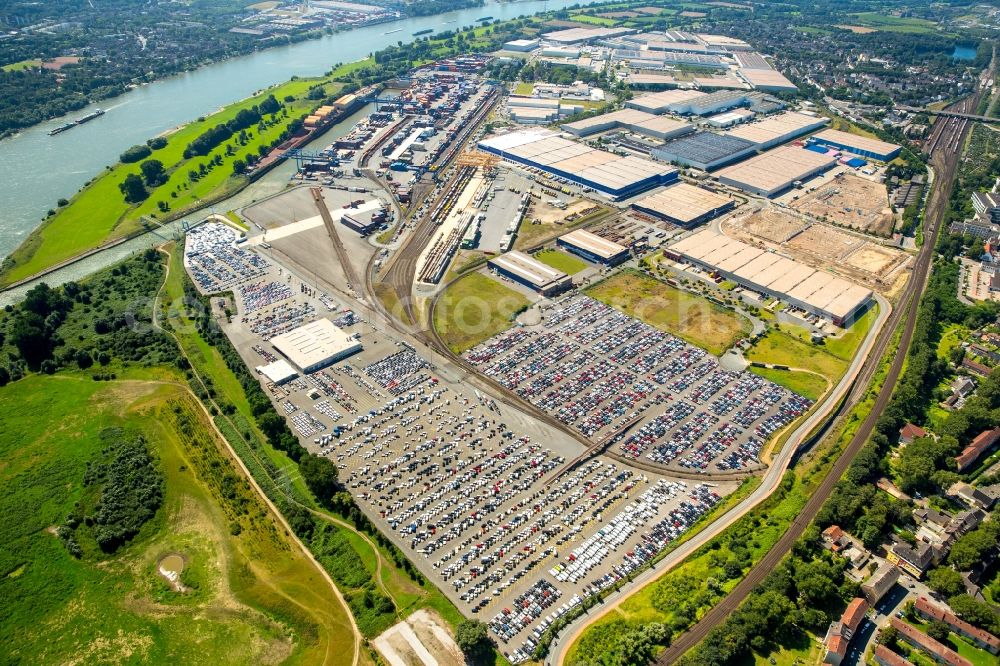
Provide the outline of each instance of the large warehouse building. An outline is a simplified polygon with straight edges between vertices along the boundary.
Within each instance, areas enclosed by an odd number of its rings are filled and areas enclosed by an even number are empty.
[[[750,193],[766,197],[774,197],[799,182],[806,180],[836,165],[836,158],[793,146],[785,146],[762,154],[721,170],[715,174],[720,183],[737,188]]]
[[[361,343],[326,319],[319,319],[274,337],[270,341],[273,347],[293,364],[301,372],[305,374],[313,372],[361,350]]]
[[[579,228],[557,239],[557,245],[566,249],[592,262],[610,266],[615,266],[627,260],[631,255],[626,247],[585,230]]]
[[[709,96],[706,93],[694,90],[675,89],[651,94],[642,95],[625,102],[626,107],[654,114],[661,114],[669,111],[671,106],[690,100]]]
[[[794,306],[830,320],[838,326],[848,325],[870,304],[873,294],[871,290],[771,252],[752,246],[709,229],[705,229],[678,242],[666,250],[666,256],[677,261],[686,261],[740,284],[746,288],[787,302]]]
[[[539,169],[582,186],[591,188],[614,200],[631,197],[658,186],[675,182],[678,178],[677,170],[665,165],[632,156],[622,157],[559,137],[553,131],[539,130],[516,131],[481,141],[477,144],[481,149],[516,163]]]
[[[886,162],[895,158],[901,152],[901,146],[875,139],[837,130],[828,129],[820,132],[809,138],[810,143],[846,151],[859,156]]]
[[[488,266],[499,274],[532,289],[545,296],[558,293],[572,287],[572,280],[567,274],[551,267],[524,253],[517,251],[512,251],[488,260]]]
[[[736,203],[732,198],[697,186],[682,182],[648,196],[632,204],[632,208],[676,225],[689,228],[708,221],[734,208]]]
[[[665,143],[652,151],[652,156],[656,159],[706,171],[713,170],[737,161],[755,153],[758,149],[754,143],[736,137],[708,132],[698,132]]]
[[[696,127],[684,121],[656,115],[633,109],[624,109],[617,111],[563,124],[562,129],[578,137],[584,137],[608,130],[621,128],[662,140],[677,137],[694,131]]]
[[[753,142],[758,148],[763,150],[787,142],[824,126],[830,121],[826,117],[814,116],[796,112],[785,112],[728,130],[725,134]]]

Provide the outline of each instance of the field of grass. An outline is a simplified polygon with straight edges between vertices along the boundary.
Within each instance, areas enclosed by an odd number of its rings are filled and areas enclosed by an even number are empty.
[[[587,268],[587,263],[580,259],[563,251],[552,249],[546,249],[536,254],[535,258],[541,262],[551,267],[561,271],[569,275],[573,275]]]
[[[39,59],[29,59],[5,65],[1,68],[3,71],[8,72],[22,71],[27,69],[40,67],[43,62]]]
[[[6,610],[0,620],[0,636],[13,663],[104,662],[126,659],[144,662],[260,663],[287,659],[294,663],[350,663],[350,626],[340,606],[311,563],[295,549],[225,453],[198,404],[181,384],[133,379],[103,383],[71,372],[51,376],[33,375],[0,390],[0,455],[0,500],[6,520],[0,530],[0,591]],[[110,557],[85,548],[82,559],[72,558],[52,529],[63,522],[81,495],[86,465],[100,453],[99,432],[110,426],[141,433],[154,450],[166,482],[163,507],[129,544]],[[160,558],[177,552],[187,560],[180,580],[189,590],[178,593],[156,572]]]
[[[829,387],[827,380],[822,377],[806,372],[781,370],[766,368],[759,368],[750,366],[749,370],[812,401],[816,401]]]
[[[752,348],[747,355],[748,360],[804,369],[821,375],[835,382],[846,370],[850,363],[831,354],[822,347],[803,340],[789,332],[772,328]],[[787,326],[782,324],[782,329]]]
[[[515,87],[514,94],[524,96],[530,96],[532,93],[534,88],[534,84],[529,82],[518,82]]]
[[[326,79],[296,79],[269,89],[255,96],[230,105],[211,115],[184,126],[167,136],[168,146],[153,152],[149,158],[161,161],[169,175],[165,183],[151,190],[147,199],[137,204],[126,203],[118,185],[129,175],[141,173],[139,164],[118,164],[100,174],[30,235],[5,262],[0,277],[0,284],[9,284],[113,240],[124,237],[140,229],[142,216],[174,218],[188,210],[199,208],[207,202],[236,191],[248,182],[247,177],[234,175],[231,163],[249,153],[257,154],[258,146],[269,145],[278,138],[292,120],[305,114],[320,103],[305,96],[309,88]],[[225,155],[225,145],[219,146],[209,155],[185,159],[182,154],[190,142],[211,127],[232,120],[238,112],[262,102],[271,93],[287,108],[288,117],[279,116],[276,122],[261,132],[254,126],[247,131],[253,136],[231,156]],[[219,155],[223,161],[196,180],[189,179],[189,172],[211,162],[212,155]],[[326,83],[327,94],[333,94],[339,84]],[[162,213],[157,205],[161,200],[169,206],[168,213]],[[283,102],[286,96],[296,97],[293,102]]]
[[[606,17],[601,17],[588,14],[571,14],[570,20],[582,23],[590,24],[603,27],[612,27],[618,25],[620,21]]]
[[[928,20],[915,17],[897,17],[873,12],[857,13],[854,20],[858,25],[875,28],[888,32],[919,34],[925,34],[936,31],[936,24]]]
[[[958,324],[949,324],[942,333],[937,349],[937,356],[943,360],[947,360],[951,351],[965,340],[968,330],[964,327]]]
[[[589,295],[647,323],[675,335],[716,355],[720,355],[750,331],[750,322],[741,316],[702,297],[682,291],[656,279],[632,270],[625,270],[587,289]]]
[[[449,286],[441,295],[434,310],[433,327],[453,352],[461,353],[511,326],[514,315],[531,304],[525,296],[490,277],[477,271],[463,277]]]

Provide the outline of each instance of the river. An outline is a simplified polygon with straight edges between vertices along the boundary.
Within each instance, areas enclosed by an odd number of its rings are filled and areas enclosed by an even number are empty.
[[[320,76],[338,62],[353,62],[399,41],[410,42],[415,31],[431,28],[438,32],[476,24],[476,19],[486,16],[504,20],[580,4],[590,4],[598,0],[535,0],[523,2],[489,3],[482,7],[384,23],[234,58],[143,86],[115,98],[76,112],[69,117],[77,118],[100,106],[108,112],[103,116],[59,135],[47,136],[50,129],[66,122],[65,118],[42,123],[0,143],[0,258],[11,253],[36,226],[61,196],[68,198],[108,165],[114,164],[123,150],[293,76]]]

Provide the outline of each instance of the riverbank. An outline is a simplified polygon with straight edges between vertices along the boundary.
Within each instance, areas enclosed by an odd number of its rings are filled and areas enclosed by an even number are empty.
[[[301,125],[301,119],[343,88],[343,83],[333,80],[344,72],[339,70],[326,77],[294,80],[272,87],[163,135],[168,145],[152,152],[147,159],[161,161],[164,171],[160,184],[148,185],[148,195],[140,201],[129,203],[119,186],[130,176],[143,177],[141,163],[119,163],[100,174],[46,220],[5,260],[0,270],[0,286],[7,286],[99,247],[127,238],[144,229],[143,220],[171,221],[203,207],[205,202],[223,199],[244,188],[252,179],[242,173],[244,164],[255,160]],[[262,105],[279,108],[271,113],[263,113],[258,121],[226,138],[220,145],[214,146],[203,155],[191,155],[188,149],[192,142],[211,129],[243,117]],[[321,96],[311,91],[322,87]],[[344,71],[357,65],[346,65]]]

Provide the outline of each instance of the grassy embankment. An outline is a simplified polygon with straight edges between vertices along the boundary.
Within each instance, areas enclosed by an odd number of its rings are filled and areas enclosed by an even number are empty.
[[[889,351],[884,358],[864,399],[850,414],[839,431],[816,446],[789,471],[777,491],[761,504],[672,570],[646,585],[584,631],[570,647],[566,663],[571,665],[586,663],[584,655],[601,653],[616,643],[618,637],[651,622],[663,622],[676,634],[688,628],[709,608],[715,604],[741,580],[747,569],[772,547],[796,517],[871,409],[887,374],[899,337],[897,332]],[[810,650],[804,645],[781,645],[775,654],[754,654],[758,663],[771,657],[783,664],[802,657]]]
[[[530,302],[523,294],[480,272],[473,272],[452,283],[441,295],[435,307],[433,325],[440,337],[454,353],[461,353],[510,327],[516,314],[529,306]]]
[[[738,314],[704,298],[679,289],[634,270],[625,270],[586,289],[587,294],[649,324],[675,335],[716,355],[721,355],[739,339],[750,333],[750,322]]]
[[[208,380],[219,402],[231,404],[236,408],[233,414],[216,417],[216,422],[266,493],[306,507],[336,530],[326,533],[326,546],[317,557],[338,584],[354,611],[359,630],[368,638],[374,637],[393,623],[422,608],[432,609],[454,626],[463,619],[458,611],[436,587],[426,581],[416,582],[395,563],[396,554],[371,535],[353,527],[346,519],[316,504],[297,471],[295,463],[283,452],[272,448],[257,427],[245,392],[218,349],[207,342],[198,331],[191,313],[184,309],[171,307],[183,298],[185,278],[181,251],[171,251],[170,270],[161,298],[161,311],[172,323],[172,331],[199,376]],[[362,605],[366,589],[370,591],[373,585],[393,602],[396,610],[377,614]]]
[[[43,663],[116,661],[124,657],[149,663],[166,662],[259,663],[283,659],[295,663],[351,664],[351,633],[345,612],[312,564],[294,546],[226,454],[205,415],[179,376],[163,382],[172,372],[119,368],[120,380],[100,384],[77,372],[29,376],[0,390],[0,421],[5,436],[0,439],[0,495],[5,517],[0,546],[0,594],[5,600],[5,613],[0,622],[0,640],[9,647],[8,658]],[[85,493],[81,482],[89,464],[99,456],[102,444],[97,433],[111,426],[141,433],[154,448],[165,482],[164,505],[133,541],[113,555],[105,555],[93,544],[81,538],[84,554],[79,560],[71,556],[54,532]],[[179,552],[186,562],[180,579],[187,592],[176,592],[156,570],[161,557]]]
[[[169,176],[163,184],[149,189],[149,196],[137,205],[126,202],[119,186],[129,174],[140,174],[140,163],[127,164],[119,163],[99,174],[31,234],[5,262],[0,272],[0,284],[5,285],[30,276],[87,251],[140,230],[142,216],[173,219],[233,193],[248,183],[247,177],[233,174],[233,162],[250,154],[257,155],[259,147],[271,145],[287,128],[292,121],[305,115],[320,104],[320,100],[310,100],[307,95],[311,87],[322,84],[328,96],[334,94],[340,85],[325,79],[296,79],[268,89],[257,95],[230,105],[215,113],[183,126],[166,136],[168,144],[147,157],[162,162]],[[285,107],[262,132],[259,126],[248,128],[249,137],[245,145],[237,145],[235,136],[211,151],[209,155],[184,158],[185,148],[196,138],[210,128],[233,119],[240,111],[259,104],[271,94]],[[221,162],[193,180],[190,171],[200,172],[200,164],[210,165],[213,155],[221,156]],[[161,201],[170,206],[166,214],[158,208]],[[226,155],[227,143],[235,149],[233,155]],[[293,101],[284,101],[287,96],[294,97]]]

